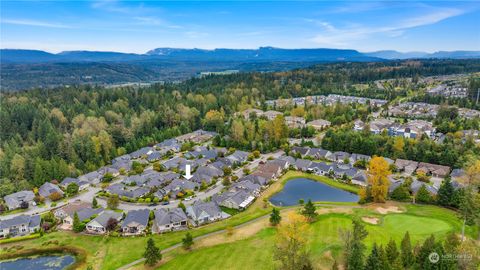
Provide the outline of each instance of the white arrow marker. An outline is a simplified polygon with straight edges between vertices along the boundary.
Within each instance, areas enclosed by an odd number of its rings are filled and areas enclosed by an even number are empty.
[[[185,176],[184,176],[187,180],[191,178],[192,177],[191,172],[191,168],[190,164],[186,164],[185,171]]]

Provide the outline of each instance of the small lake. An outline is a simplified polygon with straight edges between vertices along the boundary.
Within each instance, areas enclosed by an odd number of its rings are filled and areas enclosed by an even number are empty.
[[[0,261],[0,269],[3,270],[61,270],[74,263],[75,261],[74,256],[68,255],[47,255],[49,256],[29,257],[21,258],[13,260],[5,261]]]
[[[298,205],[301,198],[306,202],[310,199],[314,202],[317,201],[344,202],[357,202],[359,198],[358,195],[339,189],[332,187],[320,182],[304,178],[299,178],[288,181],[285,185],[282,191],[274,195],[270,200],[271,203],[277,206],[287,206]]]

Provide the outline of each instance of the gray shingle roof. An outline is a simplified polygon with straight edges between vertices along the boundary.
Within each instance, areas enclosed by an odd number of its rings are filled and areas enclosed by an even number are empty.
[[[148,224],[149,219],[150,211],[149,209],[138,209],[140,210],[135,210],[129,211],[122,223],[122,227],[128,226],[129,224],[133,222],[137,223],[146,227]]]
[[[164,209],[158,209],[155,213],[155,222],[158,226],[170,224],[174,223],[178,223],[183,221],[187,221],[187,217],[183,210],[180,208],[173,208],[168,211]]]

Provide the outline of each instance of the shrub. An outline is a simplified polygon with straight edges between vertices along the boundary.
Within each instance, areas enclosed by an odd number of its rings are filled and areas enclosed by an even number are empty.
[[[54,192],[49,195],[50,200],[54,201],[58,201],[59,200],[63,197],[62,194],[61,194],[58,192]]]

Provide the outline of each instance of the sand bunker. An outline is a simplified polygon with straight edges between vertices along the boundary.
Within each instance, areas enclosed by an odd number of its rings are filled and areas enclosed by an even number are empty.
[[[397,206],[391,206],[386,208],[382,207],[377,207],[376,210],[378,212],[381,214],[388,214],[389,212],[396,213],[400,213],[404,212],[397,207]]]
[[[378,225],[379,220],[378,218],[372,217],[362,217],[362,220],[367,223],[376,225],[377,223]]]

